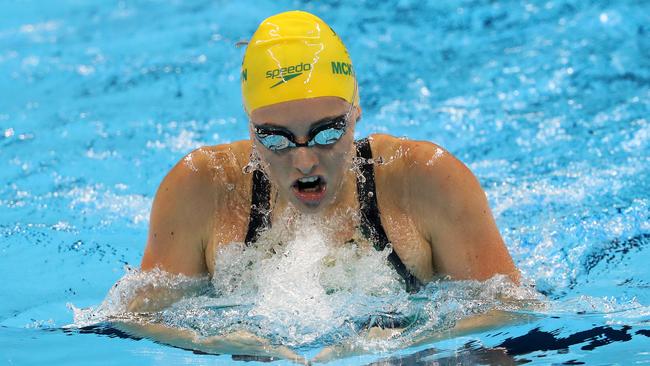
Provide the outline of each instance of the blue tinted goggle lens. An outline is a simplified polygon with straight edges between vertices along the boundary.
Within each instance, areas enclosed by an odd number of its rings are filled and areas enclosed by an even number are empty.
[[[281,151],[290,148],[306,146],[310,147],[315,145],[322,146],[332,145],[338,141],[345,133],[346,125],[344,116],[341,116],[329,123],[318,127],[311,131],[309,140],[305,143],[299,143],[295,141],[294,135],[286,131],[268,129],[261,127],[255,127],[255,133],[257,138],[263,146],[273,151]]]

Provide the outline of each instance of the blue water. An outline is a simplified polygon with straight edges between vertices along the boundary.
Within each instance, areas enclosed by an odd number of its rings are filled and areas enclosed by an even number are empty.
[[[138,266],[146,239],[148,214],[155,189],[168,169],[193,148],[247,138],[240,98],[239,71],[243,50],[233,44],[249,37],[263,18],[283,10],[300,9],[314,12],[330,24],[346,42],[358,74],[364,117],[357,130],[358,137],[379,131],[439,143],[467,164],[476,174],[485,189],[499,227],[517,265],[553,305],[535,321],[408,348],[369,354],[338,361],[347,364],[372,363],[389,364],[504,363],[505,358],[542,364],[563,363],[632,364],[650,362],[650,196],[650,3],[642,1],[475,1],[293,2],[255,1],[247,4],[221,1],[40,1],[0,2],[0,279],[0,359],[2,364],[195,364],[232,362],[231,356],[205,356],[151,342],[60,329],[73,321],[68,302],[80,307],[100,304],[110,287],[125,273],[125,264]]]

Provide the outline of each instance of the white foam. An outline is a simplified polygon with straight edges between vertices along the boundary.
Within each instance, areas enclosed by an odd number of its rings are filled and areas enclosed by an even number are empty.
[[[100,184],[75,187],[65,193],[65,196],[71,198],[70,206],[72,209],[85,208],[91,208],[96,211],[111,214],[104,216],[104,222],[109,222],[113,219],[117,219],[125,217],[130,217],[133,223],[136,224],[147,222],[151,205],[151,198],[135,194],[117,194]]]
[[[319,280],[320,274],[320,265],[328,251],[326,241],[313,223],[305,222],[296,233],[296,237],[287,243],[283,255],[267,261],[261,266],[265,274],[257,277],[258,287],[258,296],[255,306],[250,312],[250,316],[261,316],[272,321],[291,326],[299,318],[302,327],[312,330],[311,334],[321,334],[334,324],[334,307]]]
[[[303,217],[295,218],[286,220],[299,224],[290,227],[280,227],[264,234],[253,248],[244,248],[242,244],[236,243],[221,248],[217,254],[213,282],[217,293],[235,303],[251,302],[252,306],[245,316],[257,318],[266,328],[268,333],[274,333],[290,344],[298,344],[312,341],[340,327],[348,318],[368,313],[369,298],[399,293],[404,293],[395,272],[386,264],[387,251],[381,252],[351,244],[344,246],[335,245],[329,238],[328,229],[319,224],[317,218]]]
[[[340,226],[342,222],[323,222],[316,217],[300,216],[288,209],[270,231],[262,233],[255,246],[247,247],[240,243],[231,243],[218,249],[215,259],[215,273],[210,282],[214,294],[189,295],[151,318],[173,327],[191,329],[205,336],[223,334],[241,328],[289,347],[332,344],[345,340],[365,349],[385,349],[398,348],[429,333],[452,327],[458,319],[493,309],[512,309],[517,307],[501,299],[540,299],[531,287],[515,286],[504,276],[498,276],[486,282],[472,281],[437,281],[429,284],[415,296],[407,294],[399,277],[386,260],[390,250],[376,251],[371,244],[360,239],[355,242],[339,243],[332,239],[332,228]],[[130,270],[111,290],[102,304],[95,308],[79,309],[72,306],[76,326],[88,325],[118,317],[131,316],[127,313],[128,305],[140,288],[151,286],[179,288],[195,284],[196,280],[155,271],[147,273]],[[416,323],[405,334],[387,340],[370,340],[363,336],[364,323],[377,316],[404,318]]]
[[[91,325],[110,320],[115,317],[120,317],[128,313],[128,306],[142,290],[149,287],[155,288],[181,289],[196,286],[202,282],[202,279],[193,278],[181,275],[173,275],[157,269],[148,272],[144,272],[126,267],[126,274],[111,288],[103,301],[99,306],[82,309],[76,307],[72,304],[67,305],[73,310],[74,322],[73,326],[80,327]]]

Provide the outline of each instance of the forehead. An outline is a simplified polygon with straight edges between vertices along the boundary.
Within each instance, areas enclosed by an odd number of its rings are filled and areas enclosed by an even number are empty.
[[[321,97],[315,98],[297,100],[280,103],[260,108],[253,110],[250,116],[250,120],[255,124],[271,124],[297,130],[305,129],[309,128],[310,124],[328,117],[338,116],[347,112],[350,108],[350,104],[342,98],[334,97]]]

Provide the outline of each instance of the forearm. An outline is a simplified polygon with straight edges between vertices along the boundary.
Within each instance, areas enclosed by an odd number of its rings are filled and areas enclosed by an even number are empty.
[[[156,268],[150,271],[134,271],[120,280],[110,291],[120,298],[120,300],[124,306],[123,311],[131,313],[152,313],[160,311],[170,306],[188,296],[196,296],[210,290],[209,280],[206,276],[200,277],[192,277],[172,274]]]
[[[133,313],[148,313],[160,311],[170,306],[189,293],[196,291],[196,289],[176,289],[164,287],[156,287],[152,285],[147,285],[147,286],[140,288],[132,299],[128,302],[127,311]]]
[[[113,327],[128,334],[128,335],[139,338],[146,338],[154,341],[172,346],[186,349],[197,350],[208,353],[218,353],[216,352],[208,352],[202,349],[200,342],[198,342],[198,334],[191,330],[175,328],[169,327],[163,324],[155,323],[144,323],[133,321],[127,321],[121,320],[112,322]]]
[[[451,328],[443,330],[433,331],[420,336],[403,345],[410,347],[425,344],[487,330],[509,324],[529,322],[535,319],[533,315],[519,313],[493,310],[483,314],[468,317],[460,320]],[[359,346],[356,342],[349,342],[334,346],[326,347],[310,361],[315,362],[322,363],[331,361],[337,359],[368,353],[367,349]],[[365,340],[377,340],[388,339],[399,336],[404,330],[404,328],[384,329],[377,327],[371,327],[364,335]]]
[[[158,323],[149,323],[118,321],[113,323],[114,327],[134,337],[145,338],[175,347],[211,354],[222,354],[258,356],[287,359],[299,363],[306,364],[306,360],[287,347],[272,345],[268,340],[246,331],[239,331],[220,336],[211,336],[203,337],[193,330],[174,328]]]

